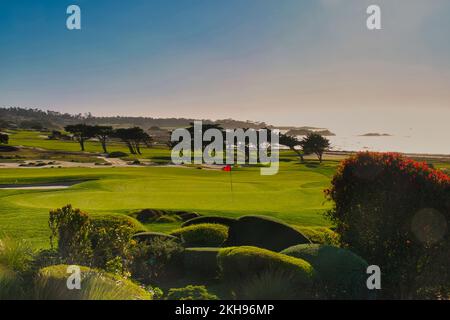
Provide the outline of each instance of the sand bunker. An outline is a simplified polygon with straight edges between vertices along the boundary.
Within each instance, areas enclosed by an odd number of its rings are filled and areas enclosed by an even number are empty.
[[[76,184],[78,184],[89,180],[81,180],[83,181],[77,180],[79,181],[53,182],[55,183],[45,183],[23,184],[0,184],[0,189],[5,190],[43,190],[62,189],[66,189]]]

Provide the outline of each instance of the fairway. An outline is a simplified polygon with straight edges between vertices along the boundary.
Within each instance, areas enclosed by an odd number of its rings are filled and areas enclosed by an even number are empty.
[[[47,223],[49,210],[63,206],[69,203],[91,214],[127,214],[139,209],[150,208],[195,211],[204,215],[222,215],[232,217],[237,217],[248,214],[266,215],[278,218],[294,225],[317,226],[330,225],[321,214],[331,205],[324,200],[323,189],[327,187],[337,162],[328,160],[315,169],[292,161],[281,164],[280,172],[274,176],[261,176],[259,168],[238,168],[232,171],[233,193],[231,193],[229,173],[223,171],[182,167],[105,168],[94,169],[86,168],[11,169],[0,170],[0,180],[2,184],[20,184],[43,183],[72,180],[89,180],[62,190],[0,190],[0,223],[3,233],[29,240],[36,246],[47,246],[49,234]],[[146,225],[151,231],[164,231],[176,228],[176,223],[156,224]]]

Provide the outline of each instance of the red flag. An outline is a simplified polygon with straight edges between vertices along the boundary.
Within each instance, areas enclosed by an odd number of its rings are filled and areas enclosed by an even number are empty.
[[[222,170],[227,172],[231,172],[232,167],[230,166],[232,165],[226,165]]]

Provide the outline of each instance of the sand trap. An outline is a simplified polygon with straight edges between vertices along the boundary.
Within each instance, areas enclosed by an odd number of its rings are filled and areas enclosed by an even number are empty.
[[[52,183],[47,183],[25,184],[0,184],[0,189],[3,190],[47,190],[62,189],[66,189],[76,184],[78,184],[89,180],[79,180],[77,181],[58,182]]]

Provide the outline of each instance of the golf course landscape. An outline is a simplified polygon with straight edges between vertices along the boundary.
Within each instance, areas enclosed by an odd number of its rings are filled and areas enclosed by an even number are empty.
[[[237,217],[250,214],[265,215],[275,217],[294,225],[309,226],[329,226],[330,222],[323,217],[322,213],[332,205],[325,201],[323,190],[327,187],[338,163],[338,159],[328,159],[319,165],[317,161],[311,160],[301,164],[293,153],[284,150],[281,155],[280,172],[273,176],[261,176],[259,167],[247,167],[235,168],[231,173],[233,193],[230,187],[230,174],[216,169],[160,165],[123,168],[115,168],[99,166],[91,168],[58,168],[57,163],[51,168],[18,168],[0,169],[0,185],[13,184],[18,187],[34,184],[52,183],[61,184],[68,181],[77,181],[78,183],[66,189],[10,190],[0,190],[0,224],[2,232],[28,240],[38,247],[48,246],[49,230],[47,224],[49,210],[69,204],[93,214],[129,214],[137,210],[149,208],[156,209],[194,211],[204,215]],[[45,139],[40,133],[31,131],[11,133],[10,144],[51,150],[76,151],[78,146],[75,142],[52,141]],[[151,160],[170,159],[170,149],[144,149],[142,157]],[[166,231],[178,227],[179,223],[155,223],[145,226],[152,231]],[[100,146],[94,142],[87,144],[87,151],[100,152]],[[113,146],[111,151],[127,151],[122,146]]]
[[[235,299],[358,299],[425,297],[447,299],[449,284],[447,280],[434,284],[434,272],[448,272],[448,235],[444,213],[447,209],[450,161],[446,156],[414,155],[410,158],[394,153],[358,153],[325,151],[327,143],[313,152],[304,141],[327,141],[319,135],[309,134],[301,141],[294,137],[282,135],[278,174],[261,176],[261,164],[224,165],[188,164],[172,164],[169,144],[155,142],[140,128],[134,127],[128,130],[153,142],[139,145],[142,140],[126,140],[110,130],[106,145],[93,134],[80,143],[80,135],[76,130],[68,140],[69,132],[39,129],[3,129],[0,150],[0,299],[140,299],[196,300]],[[381,292],[372,292],[366,283],[368,265],[383,265],[385,289]],[[413,265],[420,265],[422,257],[432,250],[438,254],[427,263],[426,272],[406,269],[411,263],[402,258],[404,241],[414,244],[407,255],[416,254]],[[416,285],[406,290],[398,287],[397,262],[385,258],[388,252],[402,262],[408,275],[414,274]],[[85,285],[80,292],[67,290],[66,278],[73,265],[80,266]],[[82,130],[102,130],[109,127],[79,125]],[[393,198],[389,195],[398,192],[398,184],[405,197]],[[374,241],[370,235],[374,232],[387,241]],[[397,230],[404,228],[406,220],[406,233],[398,235]],[[385,219],[393,221],[379,230]],[[301,151],[292,145],[303,147]]]

